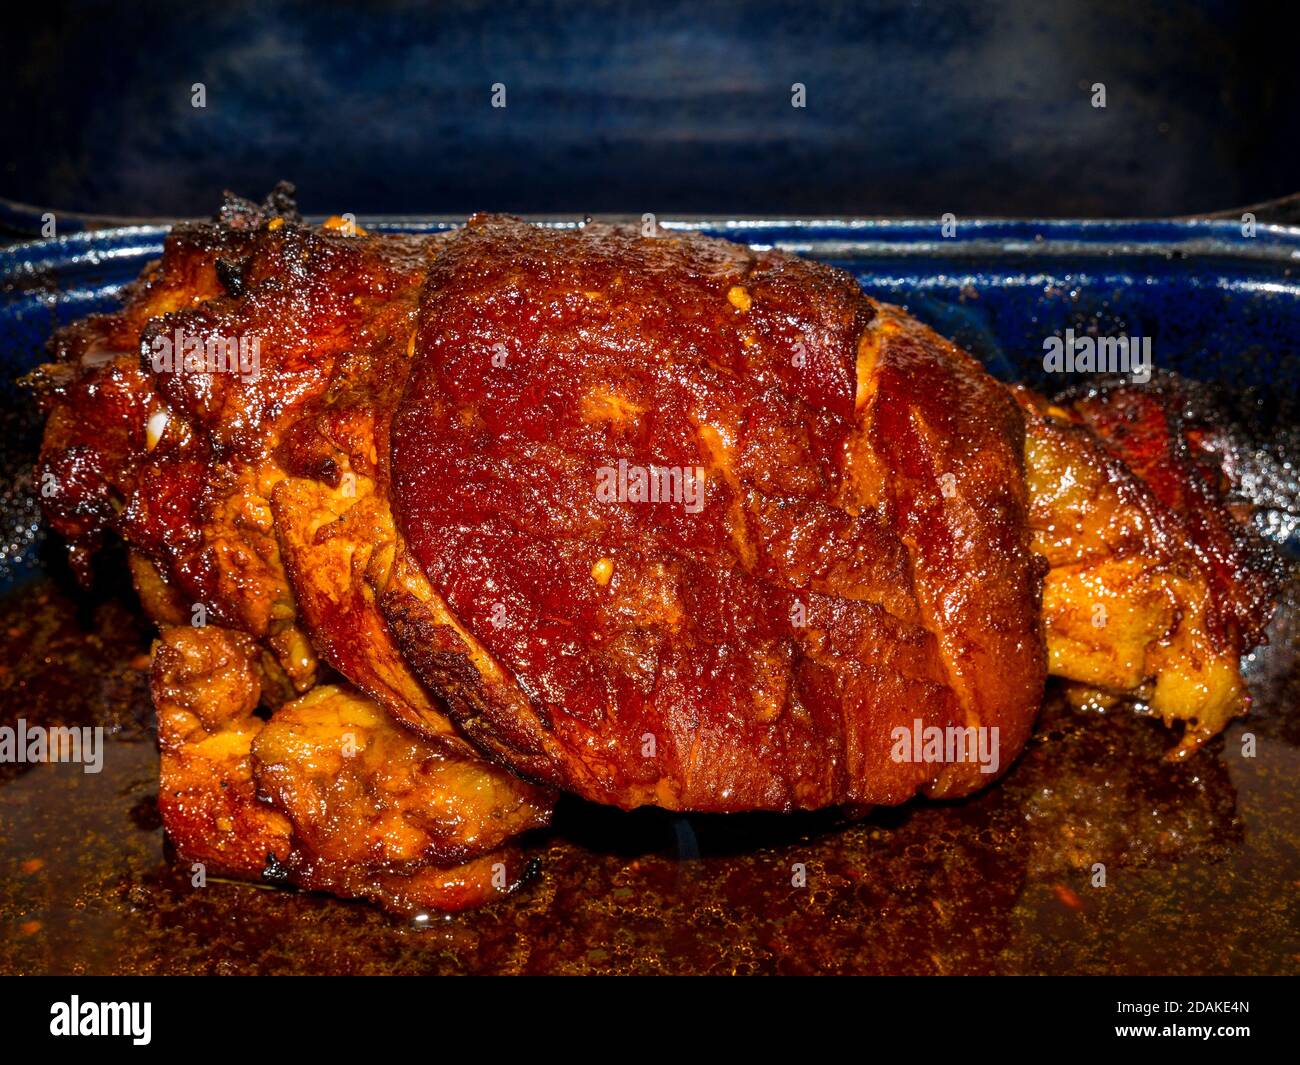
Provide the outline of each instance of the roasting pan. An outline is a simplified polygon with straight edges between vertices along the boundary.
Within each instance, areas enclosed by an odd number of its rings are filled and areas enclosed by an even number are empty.
[[[684,817],[650,809],[627,814],[564,800],[553,828],[529,841],[537,870],[519,894],[489,909],[404,924],[361,904],[222,881],[196,889],[165,844],[155,805],[157,764],[145,676],[150,629],[135,609],[119,555],[106,554],[91,592],[78,591],[40,525],[29,479],[40,419],[14,379],[35,364],[53,327],[112,305],[118,293],[162,247],[165,223],[105,226],[105,220],[59,216],[66,236],[0,248],[0,591],[0,723],[102,724],[110,735],[102,774],[66,765],[0,766],[0,972],[362,972],[1300,973],[1300,698],[1293,579],[1264,648],[1249,662],[1253,712],[1190,761],[1163,761],[1170,735],[1131,706],[1097,714],[1072,710],[1050,689],[1034,740],[1005,779],[963,802],[910,804],[849,824],[836,815]],[[1118,221],[959,221],[949,237],[938,220],[680,218],[659,224],[795,251],[851,270],[871,295],[899,304],[976,355],[998,376],[1054,392],[1077,382],[1043,372],[1043,339],[1064,332],[1151,337],[1156,367],[1199,381],[1244,437],[1260,527],[1297,566],[1300,459],[1300,228],[1264,223],[1245,233],[1240,220]],[[359,218],[369,230],[429,233],[462,219]],[[25,230],[40,213],[3,204],[0,225]],[[583,218],[547,218],[545,225],[580,226]]]

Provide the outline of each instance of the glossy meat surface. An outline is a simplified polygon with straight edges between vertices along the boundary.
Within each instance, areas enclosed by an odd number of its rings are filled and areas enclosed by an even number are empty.
[[[781,809],[900,802],[918,790],[958,795],[988,780],[973,764],[941,766],[892,758],[894,728],[996,726],[1009,759],[1025,740],[1043,690],[1043,652],[1037,624],[1037,578],[1026,535],[1021,422],[1010,397],[969,358],[900,312],[875,306],[846,274],[777,252],[757,253],[718,241],[592,227],[575,234],[484,218],[472,222],[433,264],[418,323],[415,369],[393,424],[393,497],[409,552],[439,601],[424,619],[406,602],[392,608],[400,644],[427,682],[446,693],[454,716],[476,742],[524,771],[599,802],[703,810]],[[600,487],[622,469],[668,478],[658,501]]]
[[[349,235],[339,223],[321,228],[297,225],[289,205],[273,200],[262,208],[231,200],[216,223],[179,226],[168,239],[163,257],[129,293],[122,312],[87,319],[60,333],[51,344],[56,360],[34,380],[50,411],[37,481],[49,486],[42,500],[52,525],[69,539],[79,570],[108,531],[129,543],[132,575],[146,611],[164,628],[153,668],[164,764],[160,808],[179,853],[231,874],[282,879],[313,889],[370,898],[391,909],[458,908],[517,884],[521,870],[494,871],[505,836],[546,822],[551,795],[482,760],[455,737],[434,696],[392,655],[386,665],[374,631],[366,631],[360,563],[382,544],[321,530],[332,522],[356,530],[362,511],[381,523],[387,508],[373,506],[378,467],[374,427],[387,389],[400,390],[429,241]],[[336,671],[422,732],[372,726],[378,750],[409,762],[422,743],[444,753],[455,744],[456,784],[444,774],[415,791],[396,813],[384,805],[390,790],[334,776],[345,806],[314,791],[292,761],[263,761],[268,786],[259,790],[253,769],[253,742],[282,736],[288,723],[274,718],[264,733],[257,705],[300,718],[307,710],[297,699]],[[433,823],[435,808],[462,805],[468,832],[457,845],[409,855],[338,852],[322,842],[362,839],[364,819]],[[213,372],[208,362],[155,364],[155,338],[193,342],[204,359],[211,344],[257,340],[257,363]],[[354,691],[330,685],[330,705],[373,706]],[[299,762],[321,761],[320,743],[298,745]]]
[[[260,207],[231,199],[215,223],[179,225],[119,311],[62,330],[34,383],[50,413],[37,477],[47,515],[82,572],[108,532],[125,539],[141,603],[163,629],[155,661],[167,828],[182,854],[236,873],[373,899],[394,910],[464,906],[517,883],[519,871],[500,857],[510,835],[545,822],[554,787],[603,803],[704,811],[852,807],[969,793],[1006,770],[1028,737],[1049,671],[1102,698],[1137,694],[1183,732],[1187,752],[1245,707],[1238,658],[1258,640],[1276,592],[1267,566],[1162,396],[1120,389],[1056,404],[997,384],[968,355],[901,311],[868,299],[848,274],[791,256],[686,234],[593,225],[567,232],[484,215],[451,234],[403,238],[302,224],[281,195]],[[899,754],[899,734],[929,727],[965,736],[996,729],[995,764]],[[256,367],[159,366],[152,355],[167,337],[220,345],[257,340]]]
[[[214,626],[165,628],[156,651],[152,680],[162,754],[159,807],[181,858],[204,865],[206,873],[235,875],[367,898],[407,914],[479,904],[508,891],[525,874],[522,859],[503,845],[515,834],[547,824],[550,808],[544,793],[524,789],[506,770],[487,766],[464,741],[450,735],[429,741],[399,726],[374,702],[336,685],[321,685],[276,710],[266,722],[253,713],[261,693],[256,647],[247,636]]]
[[[1242,712],[1249,700],[1240,674],[1240,657],[1260,641],[1280,585],[1276,560],[1228,509],[1200,469],[1194,468],[1177,427],[1176,407],[1161,402],[1160,394],[1123,385],[1100,391],[1063,406],[1050,404],[1022,389],[1016,390],[1026,415],[1032,548],[1050,564],[1043,586],[1043,617],[1051,672],[1084,686],[1080,697],[1105,700],[1135,692],[1169,723],[1186,724],[1177,756],[1188,754]]]

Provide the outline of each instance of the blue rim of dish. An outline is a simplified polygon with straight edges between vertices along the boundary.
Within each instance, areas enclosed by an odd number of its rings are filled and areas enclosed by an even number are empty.
[[[1300,265],[1300,227],[1262,223],[1247,237],[1239,220],[1182,220],[958,219],[952,237],[943,237],[940,219],[802,218],[753,217],[749,219],[687,216],[656,220],[663,230],[700,231],[760,247],[769,246],[824,258],[858,258],[876,253],[897,257],[941,256],[963,259],[1020,255],[1031,257],[1152,255],[1193,258],[1224,256],[1286,266]],[[21,241],[0,249],[0,276],[45,271],[158,252],[173,223],[158,221],[68,232],[58,237]],[[361,216],[356,222],[371,232],[420,234],[442,232],[464,225],[464,216]],[[523,216],[528,221],[558,228],[579,228],[588,222],[641,222],[641,216],[598,215],[585,217]]]

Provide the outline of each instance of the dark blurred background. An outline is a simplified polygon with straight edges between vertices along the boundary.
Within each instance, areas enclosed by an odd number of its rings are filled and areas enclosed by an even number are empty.
[[[1247,4],[1061,0],[1040,4],[876,2],[710,4],[702,0],[415,4],[395,2],[360,5],[275,2],[218,4],[28,3],[8,12],[0,95],[4,140],[0,196],[64,211],[153,216],[210,214],[224,187],[259,198],[279,178],[294,180],[307,212],[460,213],[483,209],[541,213],[629,213],[1156,216],[1211,212],[1300,191],[1300,72],[1293,35],[1273,10]],[[791,107],[793,83],[806,85],[806,108]],[[1106,108],[1092,107],[1092,85],[1105,84]],[[195,82],[206,86],[206,108],[190,104]],[[506,108],[491,107],[496,83],[505,85]]]

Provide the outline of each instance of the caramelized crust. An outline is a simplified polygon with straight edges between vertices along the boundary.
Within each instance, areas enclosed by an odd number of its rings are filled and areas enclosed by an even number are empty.
[[[975,762],[898,757],[898,731],[997,729],[1000,772],[1028,738],[1048,670],[1108,696],[1135,693],[1185,729],[1184,752],[1216,732],[1245,705],[1237,658],[1259,640],[1277,592],[1266,563],[1195,456],[1165,394],[1113,389],[1061,406],[997,384],[969,356],[899,310],[870,301],[850,275],[810,261],[685,234],[647,238],[627,227],[549,230],[494,216],[436,237],[369,236],[337,221],[306,227],[280,192],[260,208],[231,198],[215,223],[178,225],[117,313],[88,319],[57,334],[50,362],[30,378],[50,414],[37,473],[49,522],[67,538],[79,573],[107,532],[124,538],[143,605],[164,629],[154,662],[166,826],[182,855],[227,872],[374,899],[399,912],[480,902],[518,883],[523,868],[503,850],[512,834],[546,822],[554,786],[603,803],[718,812],[903,802],[914,794],[961,796],[994,778]],[[200,343],[257,340],[255,373],[154,363],[159,343],[186,336]]]
[[[1216,734],[1245,708],[1248,698],[1240,671],[1240,657],[1261,640],[1279,588],[1275,557],[1229,512],[1199,466],[1194,466],[1176,423],[1176,410],[1159,391],[1117,385],[1068,405],[1052,405],[1023,389],[1016,389],[1028,422],[1027,450],[1033,547],[1051,566],[1043,586],[1043,615],[1051,672],[1085,686],[1079,697],[1108,700],[1124,693],[1136,693],[1170,724],[1181,720],[1186,726],[1176,755],[1182,757]]]
[[[151,686],[156,711],[162,760],[158,805],[168,832],[183,859],[208,865],[212,871],[250,878],[258,878],[271,860],[286,858],[291,847],[292,825],[283,813],[257,801],[251,766],[251,748],[264,723],[254,713],[262,694],[256,643],[244,634],[211,626],[203,628],[179,627],[164,630],[154,650]]]
[[[699,810],[786,809],[902,801],[918,791],[960,795],[987,781],[976,766],[894,761],[894,728],[996,726],[1008,761],[1025,740],[1041,697],[1045,662],[1037,624],[1038,580],[1028,546],[1021,420],[1010,397],[969,358],[896,310],[876,307],[847,275],[794,257],[698,238],[643,239],[635,231],[594,226],[573,234],[487,217],[474,220],[433,264],[420,311],[415,367],[393,423],[393,499],[413,570],[428,582],[387,600],[405,657],[442,693],[465,732],[508,764],[598,802]],[[601,499],[600,480],[619,468],[699,474],[699,499]]]
[[[375,423],[402,386],[425,263],[439,241],[349,234],[342,226],[307,227],[276,197],[263,208],[231,200],[216,224],[181,225],[168,238],[162,259],[131,289],[122,311],[74,324],[51,342],[55,359],[31,379],[50,412],[37,478],[54,489],[42,499],[52,524],[70,540],[80,572],[105,532],[117,532],[131,545],[131,571],[147,612],[167,629],[157,648],[154,684],[164,758],[161,806],[166,826],[182,855],[239,876],[273,875],[315,889],[371,898],[391,909],[454,908],[495,896],[519,882],[522,865],[501,859],[504,835],[546,822],[551,796],[476,756],[452,731],[440,705],[394,653],[384,656],[382,620],[369,600],[363,572],[387,513]],[[427,737],[374,725],[375,749],[393,757],[393,775],[415,756],[457,767],[455,787],[446,775],[412,791],[396,812],[383,804],[391,792],[339,772],[336,792],[349,792],[345,816],[332,806],[322,820],[308,818],[309,773],[330,731],[317,720],[292,759],[263,759],[269,789],[259,794],[252,763],[254,741],[284,735],[275,718],[265,734],[253,707],[282,707],[293,722],[308,710],[296,700],[331,666]],[[374,821],[432,818],[438,804],[464,807],[460,842],[404,856],[335,853],[321,841],[359,839],[367,809]],[[214,371],[200,363],[154,364],[155,338],[196,343],[257,340],[256,364]],[[369,707],[360,697],[330,686],[330,706]],[[347,511],[367,497],[369,520]]]
[[[503,845],[515,834],[547,824],[550,805],[544,792],[526,787],[504,769],[486,766],[464,741],[450,735],[428,741],[398,726],[374,703],[337,685],[322,685],[277,710],[267,722],[253,714],[261,693],[256,645],[244,634],[209,626],[164,629],[156,650],[152,680],[162,753],[159,805],[172,840],[183,859],[204,864],[210,874],[220,873],[367,898],[398,912],[461,908],[490,900],[509,890],[525,873],[521,857]]]
[[[1121,381],[1095,390],[1071,403],[1073,414],[1101,441],[1108,454],[1121,460],[1147,487],[1166,512],[1180,540],[1190,548],[1211,591],[1212,616],[1207,620],[1214,638],[1221,647],[1236,647],[1240,653],[1260,643],[1273,612],[1280,585],[1278,560],[1246,522],[1228,508],[1224,498],[1230,487],[1217,457],[1196,447],[1201,435],[1184,415],[1190,403],[1177,379],[1162,376],[1153,387],[1141,388]]]

